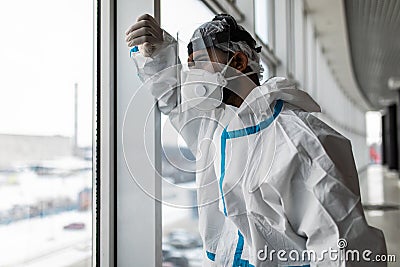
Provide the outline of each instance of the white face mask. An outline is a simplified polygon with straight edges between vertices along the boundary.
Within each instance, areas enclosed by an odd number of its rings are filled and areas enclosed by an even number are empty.
[[[223,89],[228,83],[228,81],[237,78],[242,75],[226,78],[224,77],[229,65],[233,59],[233,56],[225,66],[221,72],[215,72],[213,73],[203,69],[189,69],[188,71],[184,71],[182,77],[181,93],[183,102],[190,107],[194,107],[200,110],[212,110],[216,108],[222,104],[223,94]],[[256,72],[249,72],[244,75],[249,75]]]
[[[227,85],[227,82],[223,75],[223,73],[219,72],[212,73],[208,71],[201,69],[191,69],[184,73],[182,78],[183,82],[181,87],[181,91],[182,99],[188,106],[196,108],[202,110],[211,110],[216,108],[221,105],[223,97],[223,92],[222,88]]]

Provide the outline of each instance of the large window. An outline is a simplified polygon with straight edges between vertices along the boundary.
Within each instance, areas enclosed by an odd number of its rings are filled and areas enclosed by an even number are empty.
[[[271,76],[272,74],[270,70],[270,67],[267,63],[267,62],[261,59],[261,64],[263,68],[262,79],[260,82],[260,84],[262,84],[268,80]]]
[[[288,75],[290,78],[294,78],[295,72],[295,39],[295,4],[294,0],[287,0],[286,8],[287,30],[287,45],[286,43],[287,51],[287,67]]]
[[[92,260],[92,136],[93,54],[93,0],[38,0],[34,1],[22,0],[20,1],[3,1],[0,5],[0,28],[2,35],[0,70],[2,74],[0,96],[0,112],[1,116],[0,137],[0,266],[60,266],[61,261],[63,266],[91,266]]]
[[[271,77],[274,76],[276,67],[278,63],[274,50],[275,46],[275,38],[274,34],[275,30],[275,0],[254,0],[254,30],[257,41],[262,47],[261,54],[261,63],[264,69],[263,78],[260,82],[261,84]]]
[[[254,0],[254,18],[255,32],[258,38],[266,45],[270,45],[270,20],[270,0]]]
[[[202,249],[198,229],[195,177],[195,159],[184,142],[172,126],[166,116],[160,114],[153,97],[138,78],[135,66],[129,56],[129,51],[125,42],[125,29],[134,23],[137,17],[145,12],[161,18],[161,26],[179,41],[179,55],[182,63],[187,61],[187,44],[194,30],[203,23],[212,19],[215,14],[200,0],[160,0],[160,6],[156,3],[127,0],[116,1],[116,8],[110,7],[115,17],[105,17],[106,26],[110,23],[109,31],[101,34],[106,40],[101,46],[105,50],[103,60],[116,64],[107,69],[107,64],[102,65],[104,72],[110,76],[102,84],[106,90],[110,84],[110,98],[108,103],[116,106],[105,112],[106,116],[110,113],[110,125],[115,118],[112,112],[116,110],[116,132],[111,132],[116,138],[116,155],[112,155],[112,141],[110,147],[110,158],[105,158],[105,163],[110,163],[110,169],[105,169],[104,176],[108,176],[110,184],[113,180],[116,185],[116,199],[111,195],[109,199],[101,198],[107,204],[103,207],[117,210],[115,216],[117,220],[109,219],[109,231],[101,243],[106,249],[104,255],[113,250],[113,244],[118,247],[116,255],[118,266],[131,266],[133,261],[137,266],[161,266],[161,258],[164,266],[201,266],[204,255]],[[264,66],[267,71],[264,77],[268,78],[273,73],[276,62],[268,62],[266,56]],[[112,31],[114,18],[116,22],[116,48],[114,51]],[[242,25],[250,24],[247,29],[253,29],[253,21],[242,21]],[[116,228],[116,242],[112,234],[112,227]],[[115,166],[111,166],[113,157],[116,157]],[[102,180],[103,189],[109,185]],[[108,32],[111,40],[106,39]],[[162,179],[158,178],[161,170]],[[107,141],[103,138],[102,145]],[[102,7],[103,12],[108,7]],[[118,59],[115,63],[113,56]],[[112,94],[116,94],[112,100]],[[117,205],[113,202],[117,199]]]

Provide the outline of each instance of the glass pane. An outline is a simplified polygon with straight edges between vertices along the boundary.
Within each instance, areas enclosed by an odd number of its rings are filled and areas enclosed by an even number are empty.
[[[201,266],[203,258],[202,243],[198,230],[197,196],[195,182],[195,159],[184,141],[178,134],[169,121],[167,116],[162,115],[162,144],[164,153],[162,159],[163,191],[163,203],[162,210],[163,216],[162,220],[163,224],[163,254],[164,266],[175,266],[180,267]],[[203,23],[212,19],[214,15],[204,4],[196,0],[161,0],[161,26],[174,37],[179,39],[179,55],[182,63],[187,62],[187,44],[194,30]],[[185,12],[190,10],[196,12]],[[176,9],[177,5],[181,8]]]
[[[61,266],[91,266],[92,222],[92,139],[93,49],[93,2],[89,0],[35,0],[22,0],[20,1],[3,1],[0,5],[0,30],[3,35],[0,53],[0,71],[2,75],[2,88],[0,92],[0,112],[1,116],[0,133],[0,237],[0,266]]]
[[[262,81],[261,79],[260,84],[262,84],[269,79],[271,74],[270,73],[269,67],[265,61],[261,60],[261,64],[263,68]]]
[[[256,34],[261,40],[265,45],[269,44],[269,37],[268,39],[269,34],[268,19],[269,21],[268,14],[269,16],[268,9],[268,5],[269,1],[267,0],[256,0],[254,1],[255,9],[255,32]]]

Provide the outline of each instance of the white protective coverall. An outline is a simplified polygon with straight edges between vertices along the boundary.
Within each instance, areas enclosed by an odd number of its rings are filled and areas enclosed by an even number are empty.
[[[309,95],[284,78],[277,77],[252,90],[241,106],[236,110],[224,105],[211,111],[201,112],[195,109],[181,110],[177,107],[177,90],[173,89],[177,82],[175,69],[165,70],[176,63],[175,40],[164,31],[164,44],[149,58],[141,58],[139,54],[135,60],[146,63],[138,66],[138,75],[144,81],[152,77],[151,92],[158,101],[158,108],[168,117],[196,157],[196,183],[198,187],[199,229],[204,248],[204,266],[295,266],[299,265],[322,266],[386,266],[386,263],[367,262],[362,259],[362,252],[367,249],[373,253],[368,255],[372,260],[375,254],[386,254],[385,240],[381,231],[368,225],[366,221],[360,199],[359,183],[350,141],[310,113],[320,111],[320,107]],[[359,251],[360,261],[337,259],[341,254],[354,249]],[[300,260],[305,250],[314,252],[318,261]],[[347,246],[340,251],[337,244],[339,239],[345,239]],[[331,259],[325,251],[339,250]],[[284,250],[285,254],[278,256],[278,250]],[[276,250],[275,254],[270,255],[271,250]]]

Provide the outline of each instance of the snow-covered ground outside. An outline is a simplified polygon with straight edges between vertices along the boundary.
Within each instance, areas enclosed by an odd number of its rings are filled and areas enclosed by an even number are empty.
[[[72,211],[54,215],[47,216],[43,218],[34,218],[27,220],[23,220],[6,225],[0,225],[0,266],[43,267],[50,266],[69,266],[91,256],[92,224],[92,215],[91,211],[82,212],[76,211]],[[86,228],[79,230],[65,230],[64,226],[74,222],[84,223]]]
[[[41,216],[29,217],[29,210],[33,208],[41,208],[41,203],[52,203],[56,206],[59,199],[68,199],[77,205],[79,192],[86,188],[91,188],[92,180],[91,170],[72,171],[67,175],[60,176],[54,175],[39,175],[28,168],[12,173],[2,173],[0,189],[0,215],[9,220],[7,224],[0,224],[0,266],[19,266],[23,267],[34,266],[42,267],[51,266],[70,266],[91,256],[92,228],[92,210],[84,211],[73,210],[61,212],[47,216],[45,207]],[[84,229],[74,230],[67,230],[63,227],[72,223],[84,223]],[[10,211],[16,208],[25,214],[16,220],[15,214]],[[66,165],[66,161],[58,163],[64,166],[67,174],[70,168]]]
[[[0,224],[0,267],[59,267],[70,267],[92,256],[92,210],[82,212],[77,210],[72,210],[42,217],[36,217],[14,221],[8,224]],[[78,192],[85,188],[91,187],[92,182],[91,171],[78,172],[73,175],[65,177],[48,176],[38,175],[31,171],[26,170],[15,174],[11,177],[2,177],[3,182],[0,186],[0,211],[3,212],[10,209],[16,205],[31,205],[41,201],[63,197],[68,197],[76,202]],[[163,223],[164,235],[175,229],[190,226],[187,230],[192,232],[197,230],[193,209],[172,207],[168,205],[163,205]],[[194,198],[193,194],[194,184],[190,183],[179,185],[190,190],[180,190],[174,185],[163,182],[163,189],[164,201],[174,205],[192,206]],[[84,229],[76,230],[67,230],[63,227],[72,223],[84,223]],[[186,256],[190,257],[191,252],[187,251]]]

